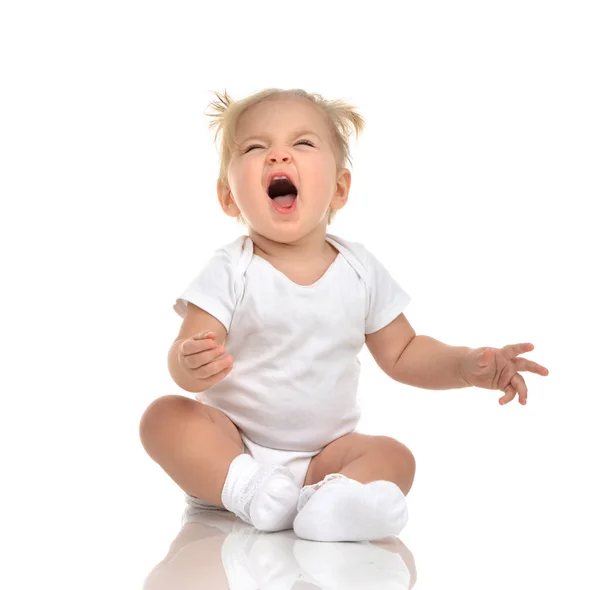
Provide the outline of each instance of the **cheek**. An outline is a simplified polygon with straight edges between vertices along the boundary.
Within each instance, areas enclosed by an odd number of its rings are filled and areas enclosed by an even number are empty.
[[[257,175],[260,181],[260,169],[257,173],[258,167],[249,158],[230,167],[229,173],[230,185],[235,193],[238,193],[246,191],[252,186]]]
[[[320,189],[320,192],[324,192],[329,193],[331,189],[335,186],[335,166],[331,165],[331,162],[324,160],[320,160],[314,167],[311,175],[313,184],[316,189]]]

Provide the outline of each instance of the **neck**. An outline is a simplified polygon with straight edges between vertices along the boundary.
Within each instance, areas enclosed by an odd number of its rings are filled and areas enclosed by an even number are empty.
[[[325,240],[326,232],[326,226],[317,226],[314,230],[302,237],[296,240],[288,242],[278,242],[261,235],[250,229],[249,236],[252,240],[255,254],[273,260],[278,260],[292,262],[297,262],[320,258],[334,248]]]

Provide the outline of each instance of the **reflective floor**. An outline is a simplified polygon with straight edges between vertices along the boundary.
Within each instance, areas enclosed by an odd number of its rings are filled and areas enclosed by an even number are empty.
[[[171,544],[167,554],[148,575],[143,590],[161,590],[185,588],[209,588],[215,590],[242,590],[257,589],[282,590],[318,588],[362,589],[369,588],[404,590],[413,587],[417,576],[413,555],[404,543],[396,537],[388,537],[379,541],[359,543],[317,543],[300,539],[290,530],[273,533],[265,533],[258,531],[229,512],[217,510],[203,510],[190,508],[185,511],[181,530]]]

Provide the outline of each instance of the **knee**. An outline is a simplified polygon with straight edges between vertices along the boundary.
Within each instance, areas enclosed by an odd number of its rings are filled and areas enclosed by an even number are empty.
[[[153,440],[164,430],[170,428],[174,418],[180,417],[189,407],[190,403],[194,403],[193,400],[180,395],[167,395],[155,399],[145,410],[140,420],[139,427],[139,435],[143,446],[148,452]]]
[[[413,454],[408,447],[399,441],[391,437],[385,436],[378,437],[382,446],[382,451],[387,455],[395,462],[401,464],[402,468],[410,472],[413,478],[416,471],[416,460]]]

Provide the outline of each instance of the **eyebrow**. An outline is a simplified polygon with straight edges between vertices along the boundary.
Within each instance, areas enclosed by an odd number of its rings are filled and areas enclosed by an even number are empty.
[[[295,139],[303,135],[312,135],[320,139],[321,139],[319,135],[310,129],[302,128],[303,129],[298,129],[294,131],[290,134],[291,139]],[[241,144],[249,140],[254,139],[266,140],[270,138],[267,134],[255,134],[250,136],[243,139],[240,143]]]

